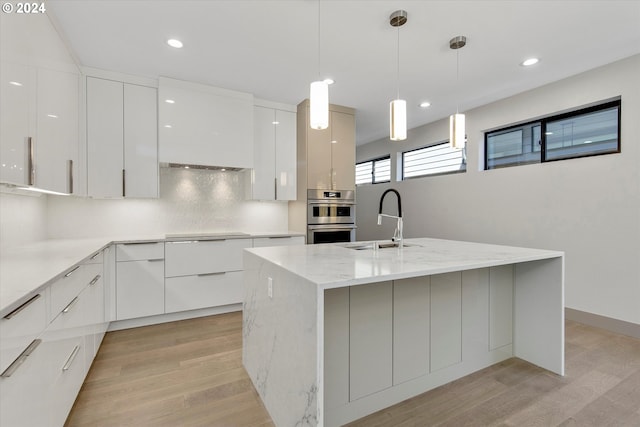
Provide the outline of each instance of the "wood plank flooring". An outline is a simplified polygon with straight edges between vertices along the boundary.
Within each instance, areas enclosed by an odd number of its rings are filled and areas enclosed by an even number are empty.
[[[241,312],[107,333],[65,426],[274,426],[242,366],[241,357]],[[515,358],[493,366],[351,423],[351,427],[484,426],[539,426],[586,427],[619,426],[640,427],[640,340],[568,321],[566,325],[566,376],[561,377]]]

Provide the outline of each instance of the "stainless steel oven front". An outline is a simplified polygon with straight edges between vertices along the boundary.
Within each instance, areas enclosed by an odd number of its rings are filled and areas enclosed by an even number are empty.
[[[347,242],[355,240],[355,231],[356,227],[355,222],[355,210],[356,206],[355,199],[355,194],[353,190],[313,190],[308,190],[307,196],[308,204],[307,216],[308,232],[307,241],[309,244],[322,243]]]
[[[355,241],[355,234],[356,226],[353,224],[322,224],[320,225],[308,225],[307,243],[311,244],[349,242]]]

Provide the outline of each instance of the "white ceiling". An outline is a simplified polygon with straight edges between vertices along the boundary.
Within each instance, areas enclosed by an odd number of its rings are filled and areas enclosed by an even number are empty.
[[[407,100],[409,128],[438,120],[455,111],[457,101],[461,112],[640,52],[640,0],[617,1],[539,0],[456,1],[406,0],[320,0],[274,0],[47,0],[47,6],[82,65],[149,77],[166,76],[251,93],[260,98],[295,105],[308,96],[309,83],[318,78],[318,5],[320,9],[320,76],[334,78],[336,83],[330,87],[330,102],[355,108],[357,112],[357,142],[361,144],[388,136],[388,103],[396,97],[397,30],[389,25],[389,15],[398,8],[408,11],[408,22],[400,30],[400,96]],[[467,36],[467,46],[459,51],[459,81],[456,85],[456,52],[449,48],[449,40],[458,34]],[[518,64],[529,56],[540,57],[540,63],[527,69]],[[184,48],[177,50],[166,46],[167,38],[178,38],[184,42]],[[422,109],[417,105],[426,99],[433,104],[430,108]]]

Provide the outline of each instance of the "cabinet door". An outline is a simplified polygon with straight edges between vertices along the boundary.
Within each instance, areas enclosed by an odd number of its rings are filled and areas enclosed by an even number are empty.
[[[158,198],[158,154],[157,131],[157,92],[155,88],[128,84],[124,84],[124,156],[125,184],[124,193],[125,197]]]
[[[35,141],[35,178],[34,187],[64,193],[73,193],[74,169],[77,169],[78,151],[78,90],[79,78],[78,74],[39,68],[37,72],[37,137]]]
[[[87,167],[88,179],[88,195],[95,197],[102,198],[123,197],[123,174],[124,166],[123,143],[123,84],[119,82],[95,78],[87,76],[87,151],[88,163]]]
[[[331,122],[331,155],[332,163],[331,168],[333,189],[346,190],[355,190],[355,119],[354,115],[333,111],[330,112]]]
[[[118,262],[116,267],[117,271],[116,300],[116,314],[117,320],[129,319],[160,314],[164,313],[164,260],[145,260],[141,261]]]
[[[164,78],[159,78],[160,157],[160,162],[246,168],[253,168],[253,96],[249,94],[187,82]],[[166,103],[167,98],[174,103]]]
[[[296,176],[296,113],[282,110],[275,110],[276,129],[275,138],[275,171],[277,200],[296,200],[297,181]],[[256,154],[256,163],[258,158]]]
[[[0,65],[0,89],[2,96],[0,96],[0,142],[0,181],[18,185],[28,185],[29,168],[28,163],[28,138],[32,137],[35,141],[35,120],[30,113],[30,108],[35,108],[36,100],[36,86],[35,69],[26,65],[5,61],[3,56]]]
[[[307,128],[307,187],[310,189],[331,189],[331,133],[330,129],[319,130]],[[308,120],[306,125],[308,128]]]
[[[257,200],[275,200],[276,172],[276,133],[279,129],[280,124],[276,124],[276,110],[270,108],[254,106],[254,166],[252,180],[253,191],[252,199]]]

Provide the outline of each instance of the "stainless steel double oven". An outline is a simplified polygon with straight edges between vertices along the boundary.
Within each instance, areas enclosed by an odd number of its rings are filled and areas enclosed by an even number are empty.
[[[356,228],[355,221],[355,192],[352,190],[308,190],[307,198],[308,202],[307,217],[308,228],[307,235],[307,243],[311,244],[324,243],[349,242],[355,241],[355,232]]]

